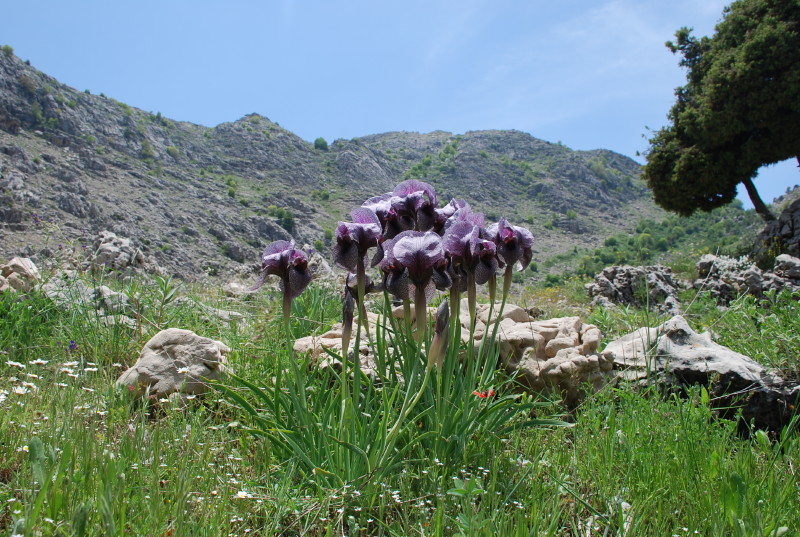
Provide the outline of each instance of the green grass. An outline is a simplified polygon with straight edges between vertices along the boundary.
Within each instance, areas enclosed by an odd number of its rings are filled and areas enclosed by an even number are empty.
[[[136,329],[105,326],[92,308],[59,309],[38,292],[0,297],[0,535],[84,536],[355,535],[419,536],[752,535],[792,535],[800,531],[798,435],[793,427],[772,438],[759,432],[746,439],[737,434],[737,423],[715,415],[699,387],[682,397],[620,384],[589,396],[571,415],[541,399],[518,398],[507,380],[487,369],[481,359],[460,363],[452,355],[446,360],[447,376],[435,372],[423,387],[419,345],[408,339],[402,349],[382,349],[388,363],[398,364],[406,382],[398,383],[388,372],[380,387],[364,382],[354,390],[352,377],[305,368],[304,362],[290,362],[279,314],[281,300],[266,293],[244,300],[227,299],[214,291],[161,281],[102,282],[128,295],[135,308]],[[233,370],[256,391],[231,381],[230,391],[258,402],[258,390],[281,403],[277,413],[264,401],[251,413],[224,392],[214,392],[184,408],[164,402],[133,400],[113,384],[151,336],[167,326],[186,328],[229,345]],[[798,371],[798,300],[786,294],[758,300],[745,296],[721,311],[705,296],[681,298],[694,329],[711,329],[720,343],[785,371]],[[536,291],[510,301],[542,308],[547,315],[577,314],[602,328],[606,341],[664,317],[636,309],[592,310],[579,292],[582,281],[570,280],[562,286]],[[313,286],[293,304],[291,338],[324,331],[339,320],[341,306],[335,291]],[[385,457],[372,446],[401,415],[403,399],[421,393]],[[208,316],[190,302],[174,300],[180,294],[214,307],[244,312],[248,322],[229,324]],[[574,423],[572,428],[521,424],[555,414]],[[501,426],[487,418],[492,403],[497,413],[525,404]],[[277,423],[296,427],[284,436],[246,432],[251,426],[274,432]],[[499,392],[496,400],[477,400],[470,391],[492,386]],[[300,451],[314,460],[304,463]]]

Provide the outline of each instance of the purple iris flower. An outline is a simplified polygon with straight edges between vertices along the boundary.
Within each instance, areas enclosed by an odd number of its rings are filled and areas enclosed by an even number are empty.
[[[277,240],[267,246],[261,256],[262,265],[260,277],[251,289],[256,290],[262,286],[269,275],[279,276],[281,280],[281,287],[284,294],[283,310],[284,322],[288,325],[289,316],[291,311],[291,300],[299,296],[311,281],[312,275],[308,268],[308,257],[304,251],[295,247],[294,241]]]
[[[510,225],[505,218],[501,218],[498,223],[493,224],[486,229],[486,233],[489,238],[497,244],[497,256],[508,265],[513,265],[519,261],[521,265],[520,270],[524,270],[532,260],[532,247],[534,242],[534,238],[530,231],[521,227]]]
[[[470,314],[473,324],[476,313],[476,284],[484,284],[494,276],[498,266],[495,243],[484,238],[482,228],[467,220],[462,220],[454,223],[448,227],[443,238],[444,247],[450,259],[449,271],[454,283],[451,293],[451,301],[458,305],[460,292],[467,291]]]
[[[352,222],[339,222],[335,233],[336,243],[333,249],[334,260],[337,265],[351,272],[358,272],[359,264],[363,262],[369,248],[379,246],[381,241],[381,224],[379,218],[372,209],[362,207],[351,211]],[[373,259],[373,266],[382,258],[382,249],[379,248],[377,259]]]
[[[465,274],[472,274],[477,284],[485,284],[498,267],[498,263],[495,255],[496,251],[495,243],[484,238],[481,228],[466,221],[460,221],[450,226],[443,237],[444,250],[449,254],[452,266]]]
[[[362,207],[374,211],[378,218],[381,226],[383,238],[390,239],[394,237],[402,231],[414,229],[414,221],[409,212],[403,209],[403,205],[404,199],[390,192],[382,195],[370,198],[363,203]],[[393,207],[396,205],[401,208],[401,214]]]
[[[447,289],[453,284],[446,270],[447,263],[444,253],[441,236],[433,232],[405,231],[385,243],[386,255],[379,265],[385,274],[385,288],[401,300],[408,301],[413,290],[417,322],[418,338],[423,339],[426,323],[422,317],[426,311],[426,303],[433,295],[435,287],[441,290]]]
[[[486,231],[487,236],[497,245],[497,255],[506,266],[504,275],[503,300],[505,301],[509,291],[512,279],[512,271],[515,264],[519,261],[522,271],[528,266],[532,259],[532,249],[534,238],[530,231],[521,227],[510,225],[505,218],[501,218],[498,223],[488,227]],[[491,279],[490,284],[490,294],[494,300],[495,279]]]
[[[451,281],[446,272],[446,261],[441,237],[432,232],[404,231],[384,244],[385,250],[385,258],[378,264],[387,276],[385,285],[386,289],[402,300],[410,299],[411,288],[419,290],[427,296],[433,294],[434,287],[443,290],[449,288]]]
[[[435,210],[438,204],[438,200],[434,187],[422,181],[411,179],[398,184],[394,191],[391,200],[392,209],[397,216],[399,227],[404,230],[411,229],[418,231],[427,231],[433,228],[436,221],[436,214]]]
[[[434,209],[435,215],[435,220],[433,230],[440,234],[443,234],[445,229],[445,225],[455,214],[461,210],[470,210],[470,206],[466,201],[457,199],[452,199],[449,203],[443,207]]]

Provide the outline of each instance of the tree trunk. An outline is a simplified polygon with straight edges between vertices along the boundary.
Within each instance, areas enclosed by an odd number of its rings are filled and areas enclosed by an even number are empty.
[[[745,186],[750,199],[754,205],[754,209],[765,222],[770,222],[776,220],[776,218],[770,211],[761,198],[751,178],[748,178],[742,181]]]

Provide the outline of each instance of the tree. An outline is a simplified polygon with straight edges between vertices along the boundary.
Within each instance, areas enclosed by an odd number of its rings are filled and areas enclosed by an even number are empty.
[[[800,162],[800,0],[737,0],[723,10],[723,18],[712,37],[695,38],[687,27],[676,32],[676,41],[665,44],[670,50],[683,56],[680,65],[687,68],[687,84],[676,89],[676,101],[669,113],[670,124],[660,130],[650,139],[644,175],[658,205],[687,217],[698,209],[708,211],[733,201],[738,183],[744,184],[757,212],[765,220],[775,220],[751,181],[760,167],[794,157]]]
[[[322,137],[319,137],[315,139],[314,144],[315,149],[325,151],[329,150],[328,149],[328,144],[326,140]]]

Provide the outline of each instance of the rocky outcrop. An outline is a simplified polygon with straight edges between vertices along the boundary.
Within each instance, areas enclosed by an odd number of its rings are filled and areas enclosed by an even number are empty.
[[[693,284],[694,288],[700,291],[709,291],[720,303],[726,303],[744,293],[748,293],[759,297],[769,291],[780,292],[784,290],[795,291],[800,291],[800,259],[784,254],[779,255],[775,260],[775,265],[773,271],[764,271],[753,263],[747,258],[735,258],[706,254],[698,261],[697,266],[699,277]]]
[[[680,315],[655,328],[645,327],[608,344],[601,354],[612,363],[622,378],[647,382],[658,382],[670,385],[685,385],[700,384],[708,387],[716,405],[732,414],[741,408],[744,427],[752,421],[757,427],[778,431],[787,424],[795,413],[800,395],[800,386],[785,381],[750,358],[713,342],[709,333],[697,334]]]
[[[138,271],[158,274],[162,272],[154,258],[145,255],[140,249],[133,247],[130,239],[118,236],[111,231],[101,231],[93,246],[94,252],[89,261],[90,266],[94,270]]]
[[[640,307],[648,306],[673,315],[679,313],[680,305],[677,296],[680,287],[680,282],[674,279],[671,269],[660,265],[654,266],[613,266],[605,268],[601,273],[595,276],[594,282],[586,284],[585,288],[594,306],[613,307],[618,304],[629,305]]]
[[[800,197],[782,211],[776,220],[768,223],[762,231],[756,238],[752,255],[759,267],[765,269],[772,265],[773,260],[778,255],[783,253],[796,257],[800,257]]]
[[[596,352],[601,335],[597,327],[583,323],[577,316],[536,321],[522,308],[507,304],[501,315],[497,317],[501,304],[496,304],[490,321],[490,307],[486,304],[479,305],[476,314],[476,326],[470,337],[470,319],[466,299],[460,307],[461,338],[463,343],[471,345],[478,351],[488,331],[493,334],[496,325],[496,342],[499,346],[500,358],[499,366],[517,377],[521,385],[533,392],[554,392],[571,406],[581,399],[587,385],[597,390],[611,380],[612,363]],[[326,354],[325,349],[341,355],[342,325],[337,323],[330,331],[318,336],[309,336],[296,340],[294,347],[296,353],[310,355],[320,366],[341,368],[341,363]],[[380,377],[367,334],[362,334],[358,351],[362,370],[376,378]],[[379,328],[383,322],[377,314],[367,313],[370,334],[382,333]],[[402,319],[404,314],[401,306],[392,311],[395,318]],[[412,306],[412,326],[417,320]],[[435,310],[430,308],[428,313],[434,316]]]
[[[221,380],[229,370],[227,363],[227,354],[231,351],[224,343],[200,336],[191,331],[173,328],[159,332],[146,343],[134,365],[122,374],[116,382],[118,386],[126,387],[139,396],[146,393],[155,398],[179,397],[204,394],[208,389],[208,380]]]

